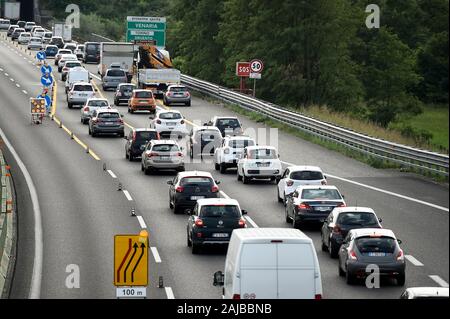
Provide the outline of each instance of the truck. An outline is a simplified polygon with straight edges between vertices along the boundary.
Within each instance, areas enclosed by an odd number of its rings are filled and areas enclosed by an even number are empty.
[[[58,37],[62,37],[65,43],[66,42],[71,42],[72,40],[72,26],[64,23],[54,23],[52,33],[53,31],[53,36]]]
[[[103,77],[112,64],[116,66],[120,66],[120,68],[127,72],[128,76],[132,75],[133,71],[134,55],[134,44],[130,43],[120,42],[102,42],[100,45],[100,63],[98,67],[98,73]]]
[[[143,44],[145,45],[140,45],[137,51],[138,81],[139,88],[144,89],[151,89],[157,97],[162,97],[169,86],[179,84],[181,83],[181,72],[173,67],[169,52],[158,48],[153,44]]]
[[[4,11],[4,18],[16,21],[20,19],[20,7],[21,3],[19,2],[5,2]]]

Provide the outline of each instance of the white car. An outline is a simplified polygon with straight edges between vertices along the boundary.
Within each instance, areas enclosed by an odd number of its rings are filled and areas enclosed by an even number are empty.
[[[18,38],[18,43],[21,44],[28,44],[31,38],[31,33],[27,32],[24,32],[20,34]]]
[[[400,298],[401,299],[449,299],[449,288],[447,287],[414,287],[410,288],[407,288],[402,294]]]
[[[279,202],[286,203],[286,196],[294,192],[299,186],[306,185],[327,185],[327,181],[325,176],[320,168],[315,166],[291,166],[286,168],[278,185],[278,196],[277,198]]]
[[[253,146],[251,147],[246,147],[241,158],[238,163],[237,176],[238,181],[242,180],[244,184],[248,184],[251,179],[269,179],[277,184],[281,178],[282,170],[282,165],[277,150],[271,146]]]
[[[77,44],[73,43],[67,43],[64,45],[64,49],[72,50],[71,51],[73,54],[77,48]]]
[[[188,133],[185,120],[181,113],[179,111],[169,110],[171,111],[163,110],[156,113],[155,118],[151,122],[151,128],[154,128],[160,135],[169,134],[176,137],[185,135]]]
[[[214,159],[215,169],[220,171],[223,175],[229,167],[230,168],[236,167],[240,157],[246,147],[255,146],[256,144],[255,140],[247,136],[226,136],[222,141],[221,146],[215,150]]]
[[[78,61],[76,55],[72,54],[63,54],[59,60],[58,63],[58,72],[62,72],[62,69],[67,61]]]
[[[81,45],[77,45],[77,47],[75,51],[74,50],[74,54],[76,54],[78,59],[81,60],[82,60],[84,53],[84,45],[80,44]]]
[[[0,30],[8,30],[8,29],[11,24],[9,19],[0,19]]]
[[[92,85],[92,84],[84,82],[77,82],[73,84],[68,92],[67,97],[67,104],[69,109],[70,109],[75,105],[84,105],[87,101],[88,99],[96,97],[95,96],[95,91]]]
[[[42,38],[44,35],[46,31],[42,28],[38,29],[40,28],[38,28],[34,30],[32,34],[34,38],[35,37],[38,37],[42,39]]]
[[[35,37],[31,37],[28,43],[28,47],[27,45],[28,50],[36,49],[39,50],[43,50],[44,46],[41,38]]]
[[[111,107],[107,99],[103,98],[89,98],[86,103],[81,109],[81,123],[84,124],[88,124],[89,120],[92,116],[95,110],[102,108],[111,108]]]
[[[145,149],[142,154],[142,163],[141,167],[143,172],[147,175],[155,170],[159,170],[163,169],[168,170],[175,170],[179,172],[185,171],[184,156],[182,152],[183,149],[179,146],[177,142],[172,140],[152,140],[146,145]]]

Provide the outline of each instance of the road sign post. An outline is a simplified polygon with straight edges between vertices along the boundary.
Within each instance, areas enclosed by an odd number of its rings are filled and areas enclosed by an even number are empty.
[[[236,65],[236,74],[239,78],[240,76],[240,87],[239,89],[241,93],[246,91],[246,83],[245,78],[248,78],[250,75],[251,68],[250,67],[250,62],[237,62]]]
[[[126,42],[149,42],[154,41],[157,47],[164,48],[166,43],[166,17],[143,17],[127,16],[127,27]]]
[[[255,59],[250,62],[250,66],[251,72],[249,76],[250,78],[254,79],[253,96],[254,97],[256,97],[256,81],[257,79],[261,79],[262,76],[261,73],[264,68],[264,65],[262,61],[257,59]]]

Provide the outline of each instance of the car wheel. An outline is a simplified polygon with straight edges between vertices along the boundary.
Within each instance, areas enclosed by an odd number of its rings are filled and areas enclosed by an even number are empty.
[[[331,241],[331,239],[328,243],[328,251],[330,255],[330,257],[334,259],[338,257],[338,255],[339,249],[335,247],[337,246],[335,245],[333,245]]]
[[[285,209],[285,219],[286,223],[291,223],[291,220],[288,213],[287,209]]]
[[[220,168],[220,172],[221,174],[225,174],[226,172],[226,167],[224,163],[221,163],[219,167]]]
[[[129,106],[127,111],[129,112],[127,113],[131,113],[131,110]]]
[[[245,176],[245,173],[242,178],[243,184],[249,184],[250,180],[249,178]]]
[[[325,252],[328,252],[328,248],[323,241],[323,239],[321,245],[321,250]]]
[[[292,217],[293,228],[296,229],[301,229],[301,222],[300,222],[294,217],[293,219]]]
[[[355,282],[355,277],[351,274],[350,273],[348,270],[345,275],[346,277],[346,283],[349,285],[353,285]]]
[[[338,272],[340,277],[344,277],[345,275],[345,273],[342,269],[340,265],[340,261],[339,260],[338,268]]]
[[[405,284],[405,273],[398,275],[396,279],[397,281],[397,285],[400,286],[404,286]]]
[[[73,104],[72,103],[68,103],[68,108],[71,109],[73,108]]]
[[[181,167],[179,167],[177,171],[180,172],[184,172],[185,171],[185,167],[183,166]]]
[[[221,166],[217,163],[215,163],[215,170],[218,171],[219,171],[220,167]]]
[[[150,175],[152,171],[153,170],[149,167],[145,168],[144,166],[144,171],[145,175]]]
[[[172,202],[170,198],[169,199],[169,208],[172,209],[174,208],[174,204]]]
[[[200,250],[200,245],[198,244],[194,244],[196,243],[192,242],[192,247],[191,245],[192,250],[192,254],[198,254]]]
[[[96,137],[97,135],[93,130],[91,133],[92,137]]]
[[[130,154],[128,156],[129,161],[132,162],[134,161],[134,157],[131,153],[130,151]]]
[[[186,106],[190,107],[191,106],[191,102],[187,102],[186,105]]]
[[[92,135],[92,133],[89,125],[88,134],[91,135]]]
[[[283,201],[284,200],[280,197],[279,193],[279,190],[277,186],[277,198],[278,202],[282,203]]]
[[[242,181],[242,177],[239,173],[239,169],[237,172],[237,179],[238,181]]]
[[[192,241],[191,243],[189,232],[187,232],[187,246],[190,247],[192,246]]]
[[[193,150],[191,146],[190,151],[190,157],[192,160],[194,156],[193,155]]]
[[[117,106],[120,104],[118,102],[115,98],[114,103],[114,105]]]
[[[83,120],[81,117],[80,122],[83,124],[85,124],[84,118]]]
[[[173,212],[174,214],[178,214],[179,212],[179,207],[175,204],[172,205]]]

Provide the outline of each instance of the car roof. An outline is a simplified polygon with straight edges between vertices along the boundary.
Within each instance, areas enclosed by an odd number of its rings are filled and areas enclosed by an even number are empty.
[[[338,207],[334,208],[333,212],[336,216],[342,213],[360,212],[367,213],[372,213],[376,215],[375,211],[371,208],[365,207],[359,207],[350,206],[346,207]]]
[[[80,64],[81,67],[81,62],[78,60],[67,60],[65,63],[65,64],[70,63],[76,63]]]
[[[238,120],[238,117],[234,116],[215,116],[214,115],[213,120],[228,119],[234,119]]]
[[[42,39],[37,37],[31,37],[30,41],[34,41],[32,40],[37,41],[42,41]]]
[[[31,33],[29,32],[22,32],[20,36],[22,36],[26,35],[31,36]]]
[[[89,71],[87,70],[82,66],[78,67],[75,67],[70,70],[70,72],[75,72],[80,71],[89,73]],[[82,82],[85,83],[87,82]],[[72,60],[71,62],[73,62]]]
[[[148,89],[134,89],[133,92],[149,92],[153,93],[154,92]]]
[[[233,236],[237,237],[242,241],[248,243],[267,243],[267,241],[278,240],[289,243],[289,242],[306,243],[312,244],[312,240],[306,235],[298,229],[282,228],[247,228],[243,229],[237,229],[233,230]]]
[[[112,108],[101,108],[96,111],[99,113],[118,113],[120,112],[116,109]]]
[[[219,198],[209,198],[207,199],[201,199],[197,200],[197,204],[200,206],[211,205],[227,205],[240,206],[237,200],[233,199]]]
[[[125,72],[123,69],[112,68],[108,68],[106,71],[106,72],[113,71],[117,71],[117,70]]]
[[[213,126],[201,126],[197,127],[194,127],[193,130],[196,131],[211,130],[216,131],[220,133],[220,131],[217,127]]]
[[[157,111],[157,114],[166,113],[174,113],[181,114],[181,112],[177,110],[169,109],[171,110],[161,109]]]
[[[176,141],[172,140],[152,140],[151,143],[153,143],[155,145],[178,145],[178,143]]]
[[[449,288],[443,287],[410,287],[412,288],[407,288],[406,291],[415,297],[449,297]]]
[[[327,189],[338,190],[338,188],[336,186],[332,185],[300,185],[302,186],[298,186],[296,190],[298,191],[306,189]]]
[[[96,98],[90,98],[86,101],[88,102],[95,101],[104,101],[108,102],[109,105],[109,101],[105,98],[100,98],[94,97]]]
[[[295,166],[291,166],[287,167],[291,172],[304,171],[317,171],[322,172],[322,170],[321,168],[317,166],[301,165],[297,165]]]
[[[192,177],[208,177],[214,179],[211,173],[203,171],[186,171],[184,172],[179,172],[178,175],[179,178]]]
[[[384,236],[389,237],[396,238],[394,233],[393,231],[389,229],[371,228],[363,228],[361,229],[354,229],[350,230],[350,231],[355,238],[364,237],[373,235],[378,236]]]
[[[136,132],[157,132],[157,130],[156,129],[144,128],[134,128],[133,130]]]
[[[46,48],[59,48],[55,45],[49,45],[51,44],[47,45],[46,44]]]
[[[184,88],[188,88],[184,85],[176,84],[178,85],[169,85],[168,88],[173,88],[177,87]]]
[[[276,148],[272,146],[250,146],[246,147],[247,150],[251,150],[264,149],[271,149],[276,151]]]
[[[80,82],[75,82],[73,83],[74,87],[76,85],[83,85],[88,86],[88,85],[92,87],[92,84],[87,82],[79,81]]]

